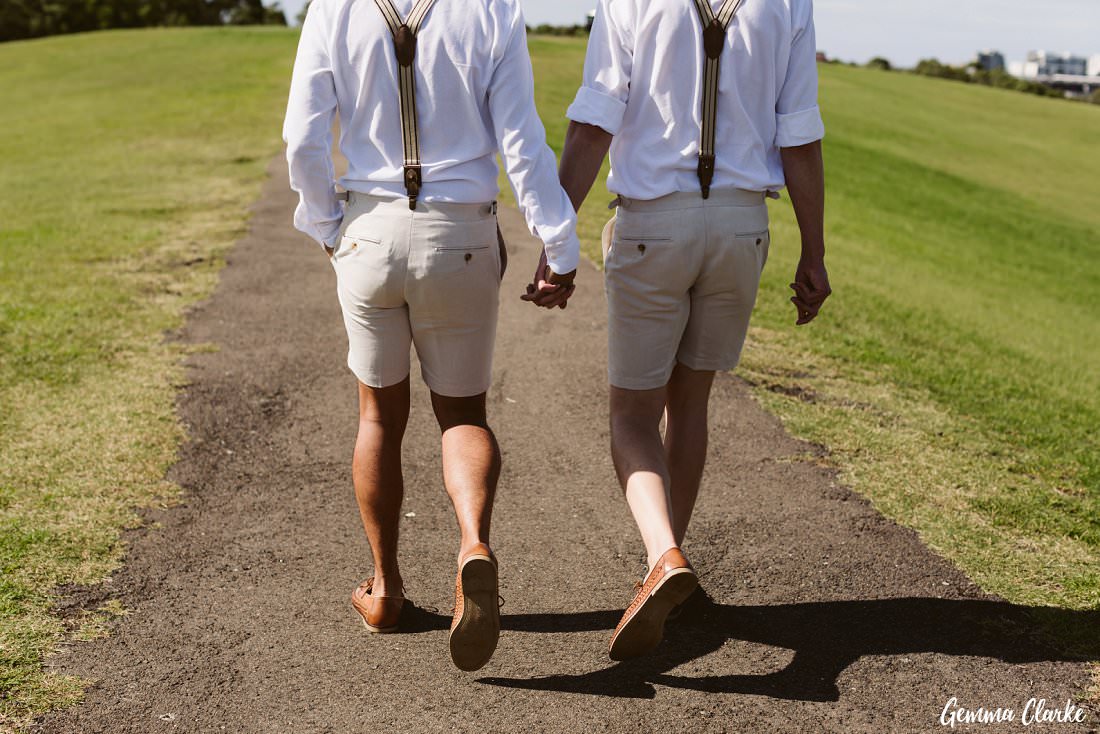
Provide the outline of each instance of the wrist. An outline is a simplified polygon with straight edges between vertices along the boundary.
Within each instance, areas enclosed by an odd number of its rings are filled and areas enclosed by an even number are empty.
[[[824,241],[803,241],[801,249],[801,259],[806,260],[823,261],[825,256],[825,246]]]
[[[555,273],[550,269],[547,278],[547,282],[553,285],[563,285],[567,286],[572,284],[576,275],[576,269],[562,274]]]

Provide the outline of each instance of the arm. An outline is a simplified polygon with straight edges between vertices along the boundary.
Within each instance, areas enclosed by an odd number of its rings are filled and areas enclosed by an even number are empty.
[[[632,64],[632,44],[623,30],[628,24],[621,18],[613,18],[607,0],[601,0],[597,3],[595,20],[588,41],[582,85],[566,115],[571,121],[567,132],[559,169],[559,180],[574,208],[578,211],[597,177],[614,135],[621,125],[626,108]],[[526,298],[540,305],[553,306],[552,297],[543,296],[541,292],[545,263],[540,260]]]
[[[831,293],[824,261],[825,252],[824,233],[824,204],[825,186],[821,144],[820,140],[808,144],[780,149],[785,176],[801,235],[801,255],[794,282],[790,285],[796,295],[790,299],[798,310],[798,326],[808,323],[816,317],[821,306]]]
[[[599,127],[582,123],[571,122],[567,131],[559,169],[559,180],[574,209],[578,211],[596,179],[611,142],[612,136]],[[545,254],[540,259],[533,278],[523,299],[548,308],[559,306],[563,308],[571,292],[562,292],[548,289],[546,285],[553,285],[552,274],[548,272]]]
[[[612,140],[612,135],[596,125],[575,122],[571,121],[567,131],[559,169],[559,179],[574,208],[578,211],[589,192],[599,172]]]
[[[321,8],[314,4],[304,21],[294,68],[283,133],[286,144],[291,188],[299,194],[299,203],[294,214],[294,226],[316,240],[331,252],[339,235],[343,213],[334,191],[335,175],[331,153],[332,145],[332,125],[337,106],[336,92],[325,40]]]
[[[776,142],[780,149],[785,178],[801,233],[802,253],[791,288],[796,292],[791,300],[798,310],[797,325],[809,324],[816,317],[822,305],[831,293],[824,261],[824,173],[821,142],[825,132],[817,101],[818,90],[815,33],[812,14],[812,0],[804,0],[800,3],[792,3],[792,39],[787,72],[777,99],[776,110],[777,129]]]
[[[576,215],[557,178],[555,157],[546,143],[545,132],[534,105],[532,68],[527,48],[525,28],[517,1],[514,15],[507,29],[506,45],[490,81],[488,104],[494,130],[504,167],[515,194],[517,202],[532,233],[543,241],[545,254],[555,282],[565,285],[571,284],[579,259],[579,241],[576,234]]]

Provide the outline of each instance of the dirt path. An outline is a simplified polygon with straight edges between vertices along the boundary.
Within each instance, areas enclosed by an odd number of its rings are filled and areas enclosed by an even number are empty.
[[[1027,611],[984,596],[966,578],[813,464],[790,459],[815,449],[791,439],[732,376],[717,379],[710,466],[687,549],[715,603],[675,627],[658,654],[638,663],[613,665],[605,645],[641,569],[641,546],[616,486],[607,452],[604,303],[598,271],[585,264],[569,311],[546,313],[517,299],[538,249],[515,211],[500,214],[512,259],[504,287],[491,413],[507,462],[495,516],[495,547],[501,560],[505,631],[493,662],[472,676],[450,666],[446,644],[458,534],[440,480],[436,429],[418,376],[406,450],[407,488],[401,552],[408,593],[420,607],[407,618],[408,634],[368,637],[348,605],[348,594],[370,567],[350,485],[349,462],[356,422],[354,380],[342,365],[346,347],[331,268],[289,225],[294,201],[277,160],[248,234],[233,251],[214,298],[193,314],[182,338],[221,347],[194,357],[180,409],[191,438],[170,476],[186,489],[182,505],[150,516],[158,525],[134,535],[127,565],[105,590],[68,601],[93,607],[108,594],[132,610],[108,639],[71,646],[52,667],[98,680],[81,706],[47,717],[40,730],[52,732],[678,731],[932,731],[950,696],[966,707],[1022,707],[1034,695],[1062,704],[1085,684],[1086,668],[1033,641]],[[1089,725],[1032,727],[1028,730],[1088,732],[1100,719],[1094,712]],[[1080,624],[1099,623],[1094,613],[1080,615]]]

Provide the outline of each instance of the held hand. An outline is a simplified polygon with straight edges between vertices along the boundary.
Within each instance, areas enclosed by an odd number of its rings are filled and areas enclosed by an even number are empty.
[[[551,309],[555,307],[565,309],[569,299],[575,290],[574,279],[577,271],[559,275],[555,273],[549,268],[544,250],[541,256],[533,277],[532,282],[527,285],[525,294],[520,297],[523,300],[532,302],[539,306]]]
[[[800,261],[796,271],[795,280],[789,287],[796,293],[790,300],[796,306],[798,313],[797,325],[801,326],[809,323],[816,318],[821,307],[825,301],[832,293],[829,283],[828,277],[823,258],[819,257],[807,258],[803,257]]]

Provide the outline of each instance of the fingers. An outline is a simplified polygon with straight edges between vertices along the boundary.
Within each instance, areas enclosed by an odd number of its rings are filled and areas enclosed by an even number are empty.
[[[520,296],[521,300],[528,301],[545,308],[551,308],[558,307],[564,309],[567,302],[575,290],[575,285],[561,286],[552,285],[544,281],[539,281],[539,285],[527,284],[526,293]]]
[[[564,304],[571,295],[574,289],[573,285],[563,286],[555,286],[542,281],[534,295],[533,302],[542,307],[551,308]]]
[[[814,304],[819,305],[825,301],[831,294],[831,289],[826,286],[824,288],[818,289],[800,281],[797,281],[790,284],[790,288],[795,291],[796,297],[808,304]]]
[[[790,300],[796,307],[798,314],[796,325],[804,325],[809,323],[815,319],[818,314],[820,308],[820,304],[816,305],[810,305],[796,297],[792,297]]]
[[[789,285],[796,295],[789,299],[796,307],[798,314],[796,325],[804,325],[813,321],[817,316],[822,305],[832,292],[826,285],[823,289],[815,289],[802,282],[797,281]]]

